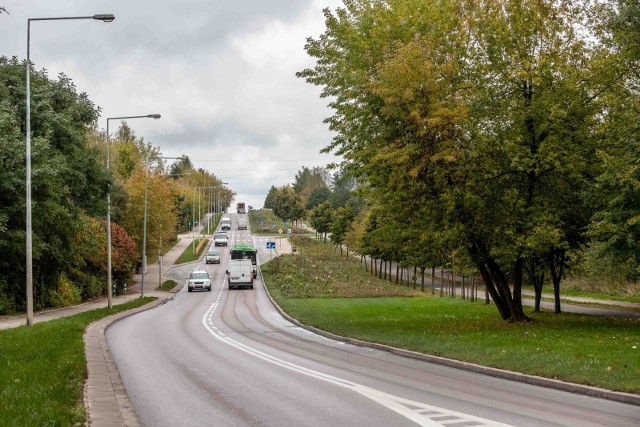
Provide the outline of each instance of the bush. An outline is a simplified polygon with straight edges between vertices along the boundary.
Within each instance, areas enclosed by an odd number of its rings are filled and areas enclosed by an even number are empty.
[[[56,307],[65,307],[71,305],[78,304],[82,301],[81,294],[81,290],[73,284],[65,274],[61,274],[58,280],[58,284],[55,290],[49,290],[49,294],[48,297],[50,304]]]
[[[3,280],[0,280],[0,315],[5,315],[14,313],[16,309],[15,308],[11,300],[8,296],[6,291],[8,286]]]

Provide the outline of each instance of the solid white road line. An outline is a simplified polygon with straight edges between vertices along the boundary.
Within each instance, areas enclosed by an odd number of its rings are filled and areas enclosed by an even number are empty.
[[[223,282],[216,300],[205,313],[202,319],[203,325],[211,334],[215,338],[239,350],[258,358],[293,371],[352,390],[390,409],[421,426],[445,426],[449,424],[466,423],[473,423],[478,426],[484,426],[507,427],[508,425],[462,413],[414,401],[397,396],[340,378],[303,367],[268,354],[237,341],[227,336],[213,324],[213,315],[218,307],[225,287]]]

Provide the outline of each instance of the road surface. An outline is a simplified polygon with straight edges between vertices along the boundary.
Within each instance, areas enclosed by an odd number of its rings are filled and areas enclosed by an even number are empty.
[[[223,248],[221,265],[199,265],[213,276],[213,290],[209,292],[179,292],[173,301],[114,324],[107,332],[108,343],[140,422],[147,426],[207,425],[234,426],[448,426],[455,427],[501,425],[526,426],[562,425],[573,426],[640,426],[640,407],[518,383],[392,355],[383,351],[353,346],[315,335],[284,320],[270,302],[260,279],[255,281],[253,290],[230,290],[226,288],[225,267],[230,256]],[[253,241],[249,230],[235,230],[236,218],[232,214],[231,244]],[[270,254],[265,250],[260,255],[264,258]]]

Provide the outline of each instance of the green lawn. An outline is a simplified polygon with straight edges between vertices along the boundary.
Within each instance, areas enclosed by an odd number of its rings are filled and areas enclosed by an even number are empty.
[[[200,248],[198,251],[197,249],[199,245],[200,239],[195,239],[193,243],[187,246],[182,253],[175,262],[174,264],[178,264],[190,262],[198,260],[201,255],[208,246],[209,239],[205,239],[206,241]],[[195,249],[198,253],[193,253]]]
[[[162,285],[160,289],[167,292],[172,290],[177,284],[174,280],[168,279],[162,283]]]
[[[263,267],[263,275],[269,290],[283,309],[303,323],[340,335],[464,361],[614,390],[640,393],[640,321],[569,314],[556,315],[550,312],[534,313],[530,308],[527,313],[534,321],[527,323],[515,324],[502,321],[495,306],[421,293],[374,278],[356,261],[347,261],[330,247],[307,239],[296,239],[301,254],[278,257]]]
[[[156,299],[148,297],[115,306],[110,310],[107,308],[95,310],[56,320],[36,324],[29,328],[25,326],[0,331],[0,426],[59,426],[84,425],[86,417],[83,400],[83,387],[87,375],[83,336],[88,325],[104,317],[149,303]]]

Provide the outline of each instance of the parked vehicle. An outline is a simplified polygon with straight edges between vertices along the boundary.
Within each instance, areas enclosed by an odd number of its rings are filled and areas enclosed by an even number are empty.
[[[211,263],[215,264],[219,264],[220,262],[220,252],[216,250],[210,250],[206,253],[205,258],[206,265],[207,264]]]
[[[211,277],[207,271],[193,271],[190,275],[188,281],[188,292],[192,292],[194,290],[204,290],[211,291]]]
[[[220,222],[220,226],[221,230],[231,230],[231,219],[228,217],[223,217]]]
[[[237,212],[238,214],[242,214],[246,213],[245,204],[244,202],[238,202],[237,205]]]
[[[228,284],[229,289],[240,287],[247,287],[253,290],[253,282],[254,278],[253,269],[250,259],[237,259],[235,260],[230,260],[227,270]]]
[[[228,246],[228,242],[229,240],[227,234],[223,232],[219,232],[214,235],[214,247],[223,246]]]

